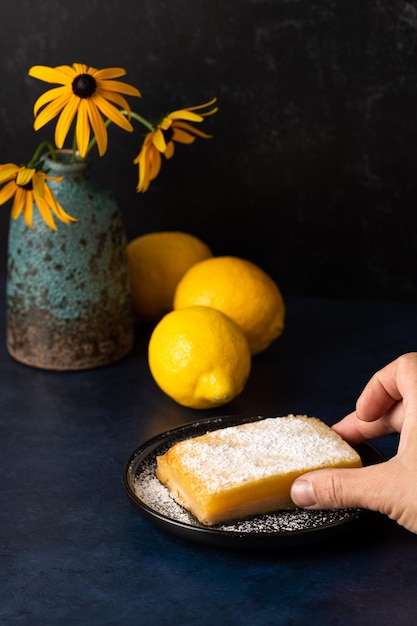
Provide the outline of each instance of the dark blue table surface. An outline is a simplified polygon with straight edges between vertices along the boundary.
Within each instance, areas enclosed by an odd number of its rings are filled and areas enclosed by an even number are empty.
[[[0,453],[1,483],[0,536],[1,552],[0,623],[7,625],[96,625],[178,624],[182,625],[351,624],[416,624],[417,607],[417,537],[379,514],[355,537],[342,536],[336,541],[265,552],[235,551],[188,542],[161,529],[143,517],[127,498],[122,481],[123,465],[134,449],[148,438],[187,422],[218,415],[282,415],[293,411],[317,416],[331,424],[353,408],[357,395],[373,372],[403,352],[417,349],[417,303],[333,301],[288,297],[286,332],[268,350],[254,358],[251,375],[243,394],[229,405],[210,411],[196,411],[179,407],[157,388],[147,367],[147,344],[150,328],[138,323],[134,351],[114,366],[89,371],[59,373],[33,369],[12,360],[6,352],[4,340],[0,345]],[[387,456],[395,453],[397,438],[391,437],[377,443]],[[4,299],[0,301],[0,331],[5,337]]]

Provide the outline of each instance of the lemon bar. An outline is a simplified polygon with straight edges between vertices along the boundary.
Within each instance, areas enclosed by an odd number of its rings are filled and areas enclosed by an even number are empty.
[[[333,430],[318,418],[301,415],[288,415],[283,417],[268,417],[252,422],[224,428],[208,432],[203,435],[177,442],[164,454],[157,457],[156,476],[168,489],[174,500],[188,510],[202,523],[209,526],[254,515],[282,509],[294,508],[290,495],[291,484],[300,475],[309,471],[329,467],[360,467],[362,463],[359,454]]]

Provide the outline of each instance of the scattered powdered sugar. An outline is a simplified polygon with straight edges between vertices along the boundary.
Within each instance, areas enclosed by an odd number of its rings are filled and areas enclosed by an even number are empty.
[[[351,518],[355,513],[351,510],[346,509],[334,511],[310,511],[299,509],[293,509],[295,510],[281,511],[271,514],[267,514],[236,522],[232,524],[223,524],[216,527],[224,531],[239,533],[275,533],[280,532],[284,533],[297,532],[317,529]]]
[[[146,505],[155,512],[163,515],[175,521],[192,524],[193,525],[198,525],[197,520],[185,509],[178,504],[171,496],[167,488],[155,476],[156,460],[145,460],[139,468],[132,481],[132,486],[137,497]]]

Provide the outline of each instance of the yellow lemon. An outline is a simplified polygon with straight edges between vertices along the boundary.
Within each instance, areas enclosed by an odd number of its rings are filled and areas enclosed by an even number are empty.
[[[178,282],[186,271],[195,263],[212,256],[211,250],[204,242],[194,235],[179,231],[159,231],[145,234],[134,239],[127,244],[127,256],[129,268],[133,309],[137,316],[149,322],[156,322],[165,314],[173,308],[173,296]]]
[[[158,386],[169,396],[178,403],[189,408],[202,409],[220,406],[229,402],[241,393],[249,376],[251,367],[251,354],[245,335],[240,327],[229,317],[211,307],[193,306],[166,314],[155,327],[151,335],[148,347],[148,360],[151,373]]]
[[[225,313],[241,326],[247,337],[252,355],[257,354],[266,349],[284,330],[285,305],[278,285],[263,269],[248,260],[232,256],[217,256],[197,263],[187,270],[177,286],[174,297],[174,309],[180,309],[194,305],[202,305],[212,307]]]

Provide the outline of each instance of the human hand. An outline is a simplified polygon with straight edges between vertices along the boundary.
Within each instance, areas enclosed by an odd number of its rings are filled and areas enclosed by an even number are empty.
[[[297,506],[310,509],[324,509],[358,507],[370,509],[387,515],[412,532],[417,533],[417,352],[411,352],[401,356],[374,374],[358,398],[355,411],[344,418],[333,427],[344,439],[353,445],[391,433],[401,433],[397,453],[393,458],[383,463],[356,469],[325,469],[307,473],[294,481],[290,495]]]

